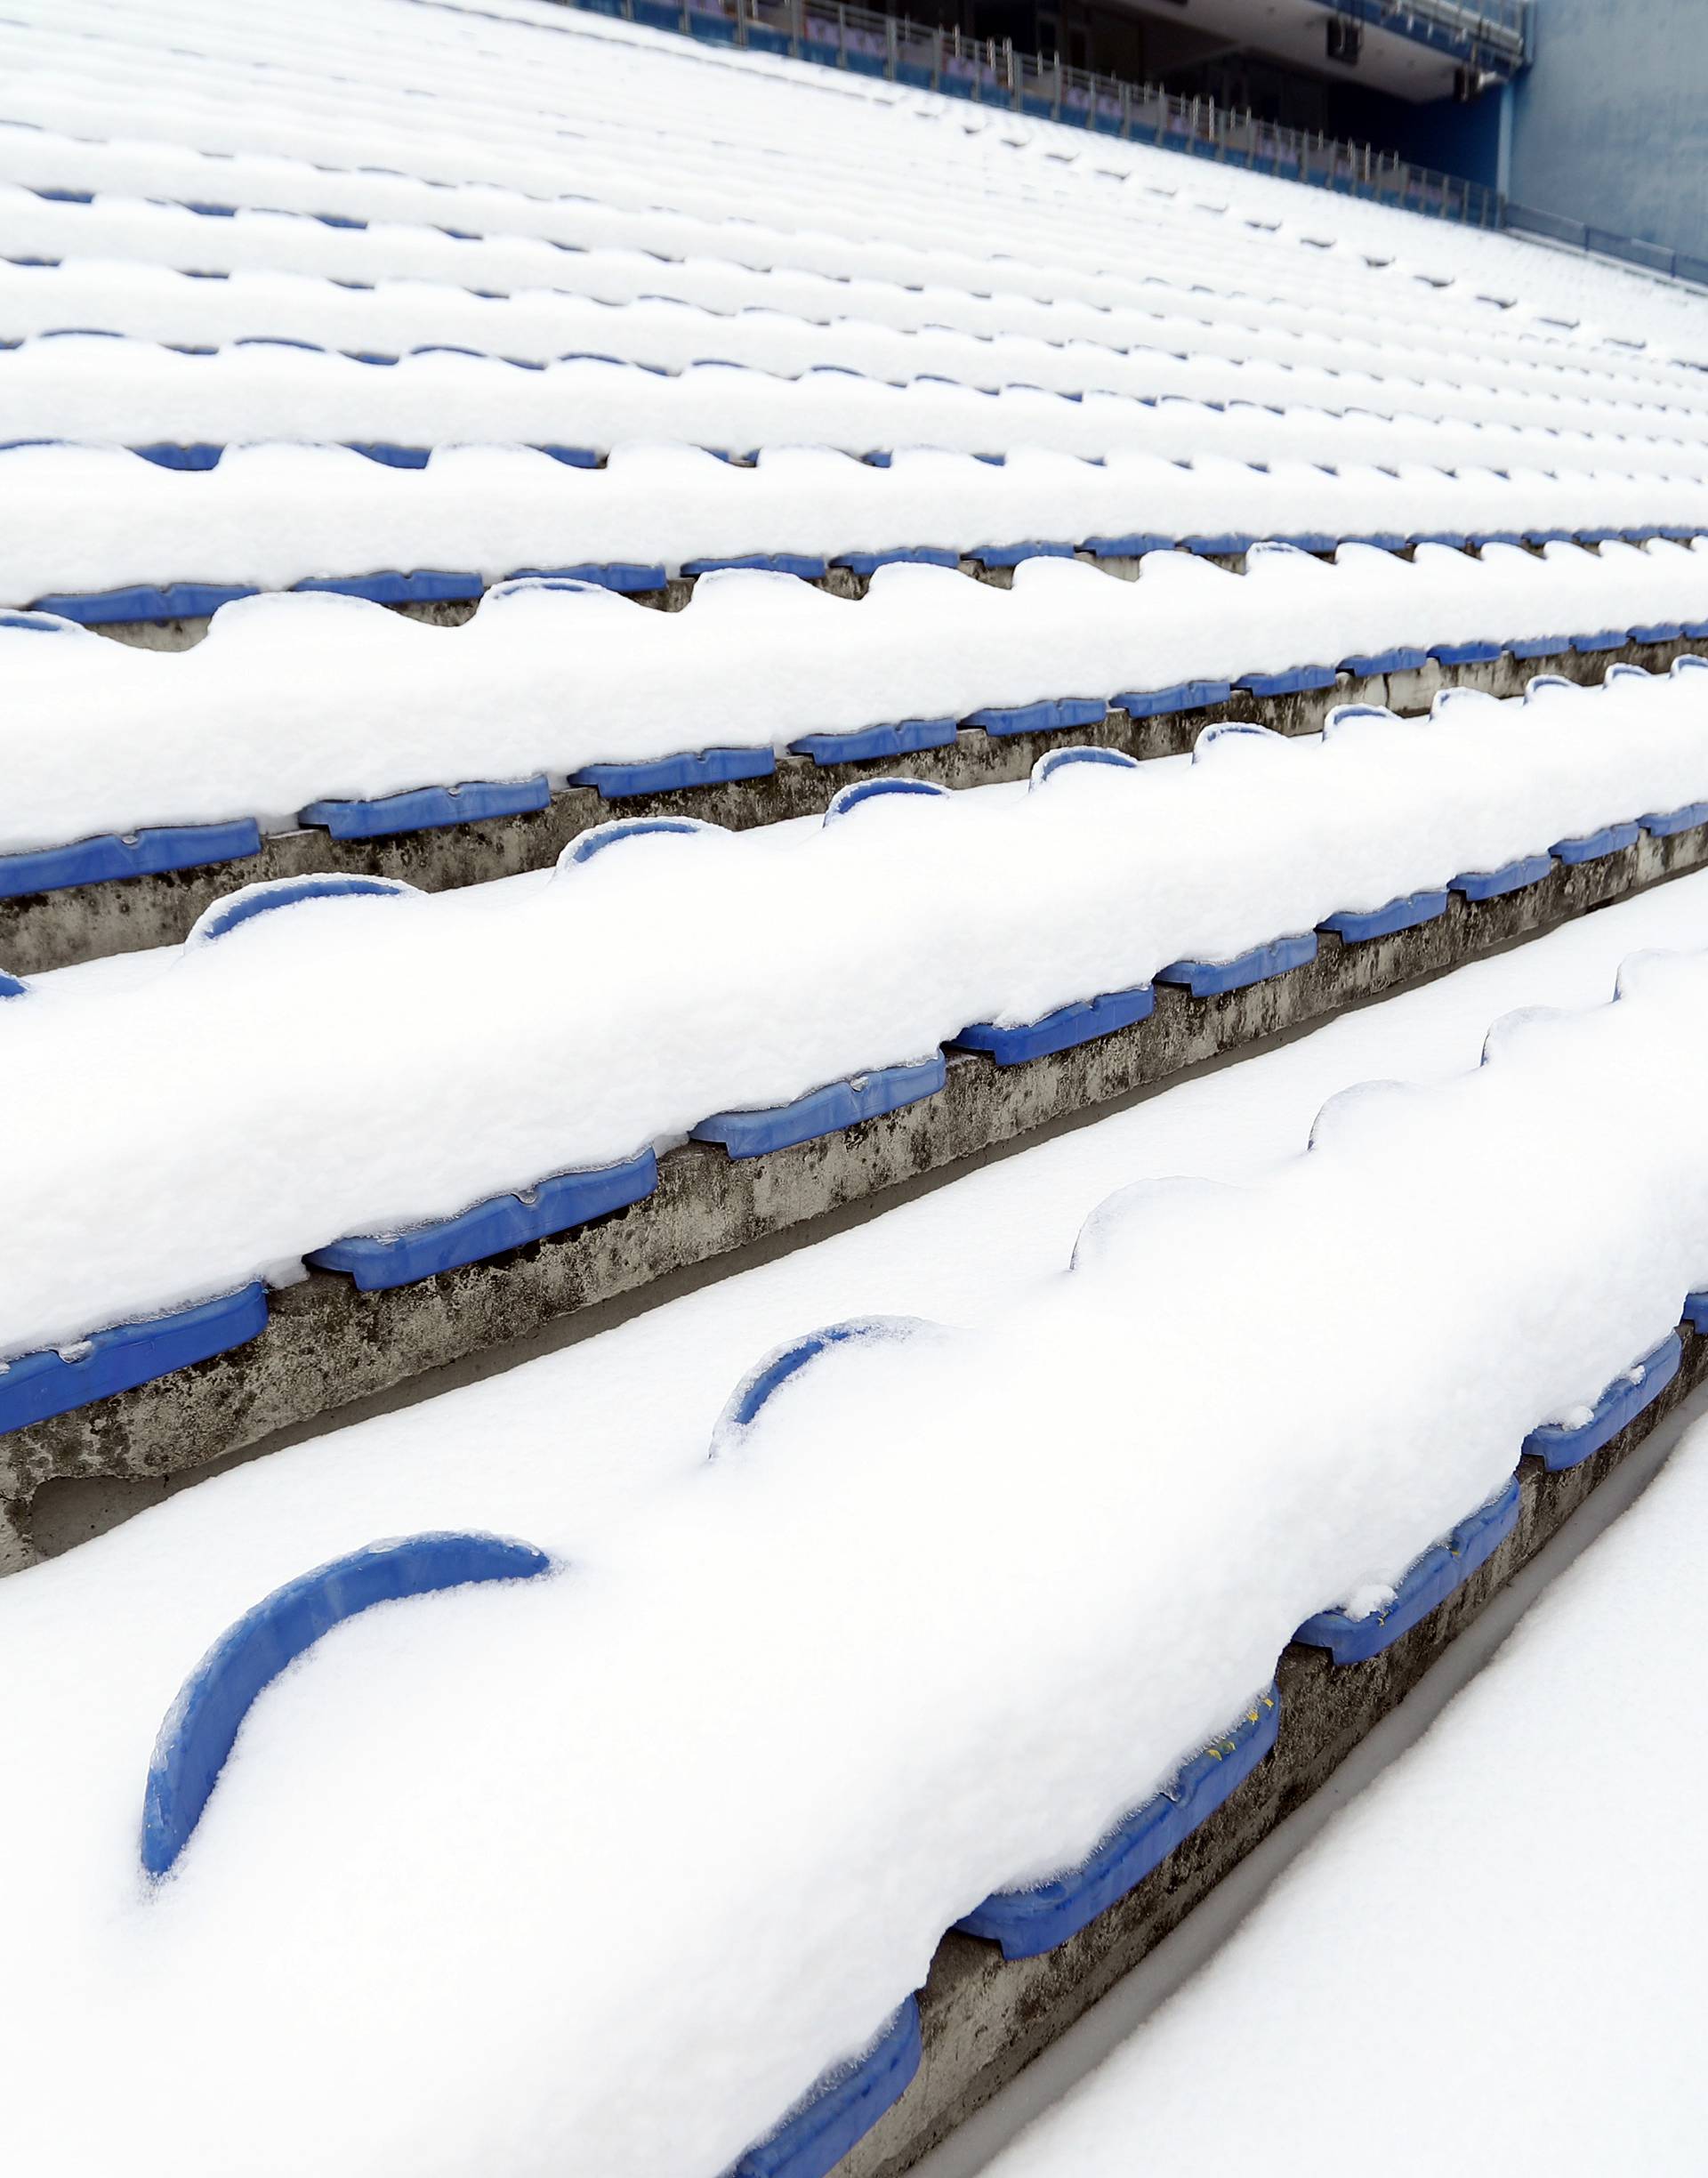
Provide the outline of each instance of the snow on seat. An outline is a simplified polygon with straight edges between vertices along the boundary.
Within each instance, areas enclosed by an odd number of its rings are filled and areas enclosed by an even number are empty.
[[[1605,825],[1587,834],[1553,843],[1548,851],[1555,859],[1568,865],[1575,865],[1595,860],[1623,851],[1635,843],[1640,827],[1637,822]]]
[[[1677,1375],[1683,1357],[1679,1335],[1672,1333],[1606,1387],[1583,1420],[1544,1424],[1532,1430],[1524,1440],[1524,1452],[1539,1458],[1551,1472],[1574,1467],[1602,1448],[1624,1427],[1657,1399]]]
[[[729,2178],[825,2178],[906,2090],[921,2065],[921,2022],[916,1997],[909,1996],[866,2052],[832,2069],[768,2138],[748,2150],[737,2163]]]
[[[240,889],[218,901],[200,917],[185,941],[187,951],[207,946],[229,937],[233,932],[262,917],[317,902],[369,898],[420,899],[426,897],[405,882],[349,873],[328,873],[266,881]]]
[[[825,1326],[791,1340],[765,1356],[749,1370],[730,1395],[713,1430],[710,1459],[719,1459],[735,1450],[777,1392],[825,1356],[836,1349],[859,1343],[941,1335],[940,1327],[919,1318],[875,1316],[851,1319]]]
[[[116,881],[239,860],[261,852],[261,828],[253,818],[185,826],[148,826],[126,836],[111,834],[80,840],[62,847],[0,854],[0,900],[79,885]]]
[[[1364,911],[1341,911],[1324,918],[1321,928],[1332,932],[1346,944],[1357,944],[1395,934],[1438,918],[1446,912],[1450,888],[1426,889],[1391,901],[1378,909]]]
[[[557,866],[563,871],[586,863],[624,840],[657,835],[692,836],[715,833],[717,829],[699,820],[682,818],[657,817],[608,820],[579,835],[562,851]]]
[[[969,1025],[954,1037],[955,1045],[988,1053],[999,1067],[1013,1066],[1071,1049],[1148,1019],[1155,1009],[1155,991],[1148,984],[1127,991],[1111,993],[1058,1008],[1034,1021],[1018,1026],[1003,1026],[989,1022]]]
[[[819,766],[885,759],[954,744],[958,730],[955,718],[914,719],[834,733],[806,735],[790,744],[791,753],[808,755]]]
[[[1475,902],[1503,897],[1536,883],[1550,875],[1553,858],[1548,853],[1516,857],[1494,870],[1461,873],[1451,881],[1449,889]]]
[[[264,1689],[337,1625],[380,1604],[471,1585],[537,1577],[553,1569],[549,1555],[529,1545],[487,1534],[429,1533],[368,1545],[280,1586],[227,1630],[207,1651],[180,1690],[162,1722],[148,1772],[141,1832],[141,1862],[147,1876],[157,1879],[172,1872],[201,1819],[247,1713]]]
[[[1290,972],[1316,959],[1318,941],[1315,931],[1269,940],[1224,960],[1180,959],[1156,970],[1156,980],[1185,988],[1195,999],[1221,996]]]
[[[822,820],[825,827],[843,820],[858,809],[882,799],[891,797],[938,799],[947,798],[950,790],[936,783],[906,776],[859,780],[842,787],[833,796]]]
[[[581,766],[568,775],[570,785],[594,787],[603,799],[614,800],[771,776],[776,768],[775,754],[770,748],[713,747],[641,762],[598,763]]]
[[[1381,1653],[1445,1601],[1491,1556],[1517,1524],[1522,1503],[1520,1483],[1514,1476],[1498,1494],[1409,1567],[1387,1596],[1357,1610],[1349,1606],[1316,1613],[1293,1636],[1296,1643],[1326,1650],[1337,1666],[1365,1661]]]
[[[1006,1959],[1036,1956],[1066,1942],[1154,1872],[1248,1778],[1275,1745],[1280,1721],[1279,1694],[1271,1683],[1231,1725],[1188,1761],[1172,1781],[1128,1816],[1085,1860],[1071,1871],[1022,1888],[994,1893],[956,1924],[963,1932],[998,1942]]]

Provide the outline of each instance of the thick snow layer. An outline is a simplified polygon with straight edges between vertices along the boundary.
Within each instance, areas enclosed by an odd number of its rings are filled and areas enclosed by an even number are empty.
[[[1406,463],[1702,477],[1708,457],[1701,438],[1680,439],[1678,419],[1663,414],[1640,435],[1625,435],[1619,426],[1647,422],[1640,412],[1583,408],[1567,416],[1537,403],[1522,420],[1506,421],[1492,395],[1451,405],[1427,388],[1391,398],[1351,379],[1337,393],[1325,378],[1279,414],[1268,406],[1293,390],[1287,374],[1193,366],[1135,393],[1096,391],[1090,374],[1066,370],[1057,391],[993,373],[994,391],[926,375],[927,355],[902,383],[826,363],[780,378],[729,351],[706,313],[704,334],[678,350],[678,368],[649,368],[590,352],[542,364],[439,346],[385,361],[303,346],[299,335],[192,351],[76,327],[0,352],[0,411],[12,444],[60,440],[133,447],[278,441],[564,446],[602,456],[619,444],[667,440],[745,456],[761,447],[824,446],[856,455],[920,445],[985,455],[1032,447],[1096,460],[1108,454]],[[1345,401],[1345,411],[1309,400],[1313,392]],[[1203,379],[1204,399],[1181,397]]]
[[[922,1059],[972,1022],[1027,1023],[1065,1004],[1137,987],[1177,959],[1228,960],[1260,944],[1629,820],[1708,801],[1708,676],[1691,669],[1667,680],[1621,674],[1596,690],[1543,685],[1524,699],[1444,697],[1429,721],[1351,712],[1323,735],[1291,739],[1252,729],[1206,734],[1195,755],[1128,768],[1066,766],[1030,791],[874,798],[843,820],[775,837],[716,830],[632,838],[494,908],[480,890],[307,900],[185,947],[157,978],[113,994],[59,986],[11,1002],[1,1019],[0,1127],[13,1156],[0,1251],[0,1353],[16,1354],[235,1287],[349,1234],[395,1230],[561,1172],[616,1164],[726,1110],[777,1105],[848,1077]]]
[[[1708,620],[1708,546],[1646,545],[1486,547],[1478,556],[1425,544],[1412,561],[1370,547],[1344,546],[1333,564],[1289,550],[1257,549],[1238,575],[1188,554],[1147,554],[1137,583],[1057,558],[1022,561],[1008,591],[946,569],[901,564],[881,569],[862,601],[841,600],[791,577],[732,569],[702,577],[684,611],[665,615],[594,586],[520,585],[491,593],[463,627],[434,629],[362,601],[330,594],[261,597],[222,607],[201,645],[173,654],[119,645],[68,622],[0,625],[1,853],[58,844],[109,831],[255,815],[279,829],[318,798],[360,798],[479,778],[564,777],[594,762],[640,762],[695,747],[786,747],[803,736],[1071,698],[1104,698],[1433,645],[1543,639]]]
[[[1696,1425],[1647,1494],[1533,1609],[1506,1647],[1410,1752],[1336,1819],[1193,1982],[1073,2094],[988,2166],[989,2178],[1124,2178],[1136,2168],[1310,2174],[1361,2165],[1378,2138],[1384,2171],[1421,2174],[1440,2168],[1440,2125],[1450,2108],[1454,2168],[1469,2173],[1696,2174],[1708,2114],[1694,2001],[1708,1905],[1697,1813],[1707,1779],[1690,1722],[1708,1620],[1699,1542],[1708,1518],[1708,1425]],[[1508,2045],[1518,2020],[1533,2021],[1519,2058]],[[1228,2090],[1229,2052],[1237,2052],[1238,2092]],[[1216,2113],[1206,2161],[1205,2110]]]
[[[791,553],[826,558],[923,548],[965,553],[1035,542],[1131,552],[1133,538],[1466,536],[1708,529],[1708,483],[1683,477],[1441,470],[1422,464],[1316,466],[1309,443],[1285,456],[1275,444],[1263,468],[1201,449],[1190,465],[1138,454],[1092,463],[1034,450],[995,465],[971,456],[914,449],[880,468],[827,450],[774,448],[746,468],[686,446],[624,447],[600,470],[583,470],[528,448],[442,448],[420,469],[396,469],[342,446],[241,448],[205,471],[173,471],[125,450],[44,446],[0,452],[0,488],[10,520],[0,530],[0,600],[12,604],[177,582],[280,589],[307,579],[425,569],[465,572],[476,586],[524,572],[625,564],[676,571],[700,560]],[[1278,442],[1283,420],[1256,411]]]
[[[0,1588],[4,1727],[20,1787],[0,1800],[0,1850],[33,1874],[11,1905],[0,2021],[28,2094],[8,2115],[20,2168],[226,2178],[238,2142],[245,2172],[711,2178],[921,1977],[940,1928],[993,1884],[1077,1847],[1247,1692],[1306,1607],[1400,1561],[1501,1478],[1531,1421],[1590,1392],[1672,1321],[1682,1287],[1708,1270],[1679,1235],[1703,1231],[1689,1029],[1659,988],[1587,1020],[1534,1023],[1470,1077],[1489,1019],[1513,1005],[1593,1005],[1635,948],[1708,943],[1708,878],[1687,880],[965,1179],[920,1201],[507,1375],[213,1480],[101,1541]],[[258,1704],[177,1878],[149,1898],[135,1873],[142,1780],[155,1730],[183,1676],[223,1627],[279,1582],[374,1537],[445,1525],[520,1533],[567,1561],[560,1579],[398,1607],[339,1631]],[[737,1458],[704,1464],[718,1409],[756,1355],[817,1324],[882,1311],[979,1325],[939,1347],[894,1347],[800,1381]],[[1187,1170],[1229,1189],[1152,1188],[1118,1222],[1135,1246],[1064,1280],[1076,1230],[1111,1189]],[[1267,1301],[1228,1342],[1225,1254],[1201,1288],[1188,1238],[1219,1226],[1235,1211],[1238,1263]],[[1437,1082],[1430,1093],[1358,1098],[1309,1159],[1295,1156],[1325,1095],[1394,1074]],[[1423,1254],[1398,1262],[1380,1238],[1397,1208],[1382,1150],[1419,1154],[1403,1185]],[[896,1426],[850,1435],[914,1371],[958,1393],[938,1427],[922,1383]],[[1182,1370],[1209,1324],[1219,1368]],[[91,2046],[102,2050],[103,2094],[79,2091]]]
[[[1273,263],[1280,288],[1349,286],[1390,295],[1417,268],[1448,297],[1438,306],[1472,323],[1494,318],[1487,296],[1546,320],[1594,296],[1613,331],[1628,336],[1634,324],[1701,328],[1701,302],[1612,269],[1565,260],[1508,238],[1449,227],[1254,176],[1196,170],[1168,154],[752,55],[709,54],[671,39],[548,11],[410,10],[397,36],[398,10],[370,6],[357,16],[326,10],[311,41],[246,20],[239,35],[206,8],[172,11],[176,48],[168,64],[157,52],[157,16],[140,34],[103,8],[54,11],[52,37],[39,24],[22,35],[21,53],[36,64],[16,110],[93,136],[111,133],[114,94],[132,93],[140,71],[157,86],[153,131],[224,151],[278,151],[329,166],[379,164],[445,182],[476,176],[538,191],[541,153],[569,133],[600,198],[649,209],[662,186],[685,199],[696,188],[721,217],[765,222],[786,170],[792,209],[824,206],[834,231],[863,238],[895,210],[879,174],[896,176],[910,202],[930,191],[937,231],[968,238],[984,255],[995,210],[1027,242],[1067,200],[1083,215],[1039,249],[1042,264],[1076,251],[1095,266],[1121,254],[1100,246],[1139,205],[1156,254],[1213,271],[1221,262]],[[425,142],[416,126],[425,98],[439,125]],[[359,127],[368,156],[337,155]],[[294,95],[276,117],[264,110],[288,85]],[[232,127],[232,101],[242,101],[246,129]]]

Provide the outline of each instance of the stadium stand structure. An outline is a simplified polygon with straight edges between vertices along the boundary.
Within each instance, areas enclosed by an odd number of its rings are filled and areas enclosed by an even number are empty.
[[[1193,164],[1054,101],[946,102],[940,36],[929,83],[861,63],[842,12],[832,71],[792,59],[825,15],[735,12],[708,44],[540,0],[309,0],[291,22],[177,0],[139,20],[101,0],[38,1],[0,28],[0,1101],[16,1151],[0,1273],[0,1572],[30,1561],[29,1503],[49,1481],[181,1473],[649,1282],[814,1221],[1708,864],[1708,302],[1625,272],[1268,173]],[[1374,1614],[1332,1600],[1204,1750],[1067,1875],[995,1890],[946,1934],[929,1981],[734,2168],[740,2178],[893,2178],[1148,1948],[1404,1691],[1462,1622],[1701,1371],[1702,1297],[1587,1410],[1537,1425],[1518,1475],[1444,1532]],[[378,1599],[553,1570],[549,1553],[481,1533],[422,1534],[277,1588],[203,1660],[162,1730],[144,1865],[164,1877],[189,1843],[249,1701],[328,1626]],[[866,1340],[861,1322],[769,1355],[725,1411],[718,1457],[826,1352]]]

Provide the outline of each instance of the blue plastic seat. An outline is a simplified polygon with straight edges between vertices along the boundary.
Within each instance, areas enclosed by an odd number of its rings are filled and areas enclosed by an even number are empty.
[[[162,441],[132,446],[128,450],[157,466],[186,472],[204,472],[216,468],[224,450],[222,444],[209,442],[174,443]]]
[[[1543,657],[1560,655],[1572,648],[1570,639],[1563,635],[1546,635],[1537,638],[1515,640],[1507,646],[1516,660],[1526,661]]]
[[[1171,535],[1136,532],[1118,535],[1100,535],[1084,540],[1081,549],[1096,558],[1137,558],[1156,551],[1172,551],[1176,542]]]
[[[173,1867],[202,1817],[246,1716],[261,1691],[334,1625],[382,1602],[489,1581],[536,1577],[552,1569],[548,1556],[530,1545],[485,1534],[430,1533],[372,1545],[315,1569],[277,1589],[224,1633],[201,1658],[166,1713],[151,1758],[146,1786],[141,1839],[142,1868],[151,1876],[161,1877]]]
[[[337,839],[373,838],[540,811],[551,806],[551,789],[544,773],[528,779],[503,782],[466,782],[453,786],[420,788],[369,800],[325,800],[314,802],[302,811],[300,821],[305,826],[322,827]]]
[[[920,1318],[876,1316],[851,1319],[819,1327],[774,1350],[749,1372],[730,1397],[713,1428],[711,1457],[719,1458],[735,1437],[750,1427],[777,1392],[830,1351],[845,1345],[872,1341],[892,1342],[938,1328]]]
[[[479,599],[486,586],[481,576],[474,570],[420,569],[409,571],[381,570],[363,575],[303,578],[292,587],[298,593],[344,594],[386,605],[416,602],[454,602]]]
[[[768,2139],[751,2149],[738,2160],[729,2178],[825,2178],[900,2097],[915,2076],[921,2061],[921,2026],[916,1999],[910,1995],[869,2051],[853,2063],[833,2069]]]
[[[769,747],[714,747],[698,751],[684,752],[660,759],[624,763],[605,762],[585,766],[570,775],[570,785],[592,786],[607,800],[666,792],[769,776],[776,769],[775,751]]]
[[[1132,719],[1167,714],[1213,706],[1229,700],[1233,685],[1228,682],[1194,681],[1152,691],[1130,691],[1118,694],[1111,700]]]
[[[881,567],[892,564],[923,564],[951,568],[958,568],[960,556],[955,549],[946,547],[904,547],[866,552],[854,552],[839,555],[831,564],[834,567],[847,569],[859,576],[869,577]]]
[[[610,562],[607,563],[583,563],[560,569],[517,570],[507,581],[542,581],[551,583],[584,583],[627,594],[662,590],[667,586],[667,574],[663,563]]]
[[[1330,688],[1335,685],[1336,673],[1333,667],[1309,665],[1293,667],[1278,674],[1248,674],[1241,676],[1236,685],[1255,697],[1276,697]]]
[[[1571,1468],[1598,1452],[1659,1397],[1677,1374],[1682,1359],[1682,1343],[1674,1331],[1644,1356],[1632,1371],[1615,1379],[1600,1395],[1587,1422],[1573,1427],[1551,1423],[1530,1432],[1524,1440],[1523,1451],[1540,1458],[1551,1472]]]
[[[892,797],[947,799],[951,790],[939,784],[906,776],[859,780],[840,789],[832,799],[822,819],[826,827],[844,819],[862,805],[879,799]]]
[[[1029,778],[1029,790],[1035,790],[1067,768],[1089,765],[1127,770],[1137,770],[1142,769],[1139,760],[1120,750],[1093,745],[1054,749],[1045,753],[1034,765]]]
[[[996,1940],[1008,1960],[1037,1956],[1061,1945],[1134,1888],[1230,1796],[1275,1745],[1279,1720],[1279,1695],[1272,1684],[1234,1726],[1187,1763],[1173,1784],[1140,1805],[1075,1870],[1040,1884],[994,1894],[956,1925],[965,1933]]]
[[[1293,1637],[1299,1644],[1326,1649],[1336,1666],[1361,1662],[1382,1652],[1430,1614],[1483,1565],[1516,1526],[1521,1504],[1521,1488],[1514,1476],[1497,1496],[1454,1529],[1446,1541],[1432,1547],[1406,1571],[1388,1604],[1358,1618],[1337,1609],[1314,1614]]]
[[[1246,533],[1230,533],[1208,535],[1193,535],[1181,539],[1182,549],[1199,556],[1238,557],[1247,552],[1254,540]]]
[[[1400,646],[1375,654],[1360,654],[1342,658],[1340,668],[1359,677],[1371,677],[1406,671],[1421,669],[1427,662],[1429,654],[1425,649]]]
[[[1318,943],[1316,931],[1281,938],[1259,946],[1226,961],[1180,960],[1158,971],[1156,981],[1185,987],[1194,997],[1204,998],[1222,995],[1301,966],[1316,957]]]
[[[958,725],[954,718],[910,720],[842,732],[808,735],[790,744],[791,754],[808,755],[820,766],[890,758],[954,743]]]
[[[1708,823],[1708,802],[1697,802],[1670,812],[1646,814],[1639,819],[1641,828],[1655,837],[1666,837]]]
[[[1446,912],[1449,889],[1422,891],[1395,899],[1379,908],[1368,911],[1342,911],[1324,918],[1321,928],[1333,932],[1349,945],[1387,936],[1437,919]]]
[[[425,469],[431,449],[424,446],[407,446],[383,441],[345,442],[348,448],[383,466],[403,469]]]
[[[968,714],[964,723],[998,737],[1029,732],[1075,730],[1100,723],[1108,716],[1108,704],[1103,698],[1053,698],[1014,706],[980,708]]]
[[[1550,850],[1551,854],[1562,862],[1575,866],[1623,851],[1636,843],[1640,828],[1636,822],[1610,824],[1587,835],[1554,843]]]
[[[1570,646],[1575,652],[1591,655],[1623,647],[1628,639],[1627,631],[1621,629],[1607,629],[1588,633],[1573,635]]]
[[[1631,639],[1635,643],[1649,643],[1680,640],[1684,634],[1683,623],[1668,623],[1648,624],[1631,628],[1629,632]]]
[[[361,1291],[384,1290],[411,1283],[552,1237],[637,1202],[651,1193],[658,1182],[656,1158],[650,1147],[633,1158],[608,1166],[558,1174],[527,1190],[494,1197],[460,1214],[391,1234],[352,1236],[311,1253],[307,1259],[312,1268],[349,1274]]]
[[[96,593],[46,595],[33,601],[34,609],[92,625],[133,621],[156,621],[210,616],[222,605],[257,593],[254,585],[226,585],[184,582],[163,585],[136,585]]]
[[[715,572],[733,570],[767,571],[789,575],[803,580],[813,581],[822,578],[827,571],[827,561],[820,555],[778,553],[698,559],[683,564],[683,575],[695,577]]]
[[[246,1343],[266,1328],[267,1289],[258,1280],[232,1294],[156,1318],[108,1328],[69,1349],[78,1357],[68,1360],[60,1351],[45,1350],[19,1357],[0,1369],[0,1433],[58,1416],[166,1375]]]
[[[1501,656],[1502,646],[1484,640],[1459,643],[1431,646],[1430,656],[1440,664],[1451,666],[1493,662]]]
[[[1545,853],[1516,858],[1491,872],[1461,873],[1451,881],[1448,890],[1459,892],[1469,900],[1480,901],[1501,897],[1542,880],[1549,875],[1552,867],[1552,857]]]
[[[192,928],[185,942],[193,947],[220,940],[239,927],[260,917],[314,900],[357,897],[422,898],[418,889],[402,881],[354,873],[339,872],[310,875],[262,882],[224,897],[204,913]]]
[[[258,854],[262,847],[259,826],[252,818],[227,823],[149,828],[126,837],[107,834],[57,848],[0,856],[0,899],[18,898],[35,893],[232,861]]]
[[[731,1158],[745,1158],[798,1145],[903,1108],[938,1093],[947,1083],[947,1063],[940,1051],[926,1061],[877,1069],[819,1089],[777,1107],[722,1112],[711,1117],[692,1130],[692,1139],[724,1145]]]
[[[719,832],[721,828],[682,817],[652,817],[610,820],[588,828],[573,839],[559,856],[557,867],[563,869],[584,864],[614,845],[626,839],[658,834],[691,835]]]
[[[999,1067],[1014,1066],[1077,1046],[1146,1020],[1156,1009],[1153,987],[1145,985],[1059,1007],[1028,1024],[1008,1028],[984,1022],[965,1028],[953,1039],[956,1045],[988,1053]]]
[[[983,544],[968,552],[964,557],[987,568],[1013,567],[1028,559],[1039,557],[1073,558],[1076,547],[1067,543],[1032,540],[1007,545]]]
[[[23,980],[0,970],[0,1001],[20,998],[28,995],[28,986]]]

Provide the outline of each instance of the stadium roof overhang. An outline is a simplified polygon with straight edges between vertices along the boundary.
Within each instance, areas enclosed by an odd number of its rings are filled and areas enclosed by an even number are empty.
[[[1117,6],[1218,36],[1231,49],[1251,49],[1310,73],[1360,81],[1374,89],[1420,102],[1450,96],[1460,69],[1471,69],[1484,79],[1506,82],[1526,64],[1526,0],[1114,0]],[[1335,16],[1360,29],[1356,60],[1330,60],[1328,29]]]

